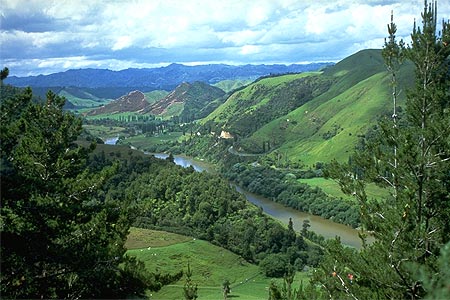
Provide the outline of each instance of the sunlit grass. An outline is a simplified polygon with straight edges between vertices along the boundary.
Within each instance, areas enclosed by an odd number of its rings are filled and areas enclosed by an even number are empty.
[[[124,144],[129,144],[139,149],[145,149],[155,145],[158,145],[173,141],[176,141],[188,136],[184,136],[182,132],[170,132],[168,133],[160,134],[152,136],[138,135],[129,137],[124,140]]]
[[[320,178],[300,179],[298,181],[309,185],[313,187],[319,187],[322,191],[331,196],[351,200],[349,199],[354,199],[353,196],[344,194],[341,190],[339,184],[335,181],[330,179],[326,179],[321,177]],[[366,192],[369,199],[380,199],[389,196],[389,191],[378,186],[372,183],[366,186]]]
[[[93,136],[99,137],[103,139],[116,137],[119,135],[123,134],[126,129],[127,128],[121,127],[112,126],[96,125],[83,125],[83,128],[90,132]]]
[[[148,271],[175,274],[181,270],[186,271],[188,262],[193,273],[192,279],[198,286],[198,300],[223,299],[222,284],[227,279],[231,284],[231,293],[230,298],[237,298],[243,300],[268,299],[268,288],[272,279],[264,276],[258,266],[248,263],[241,257],[229,251],[202,240],[172,234],[167,232],[132,228],[128,243],[132,241],[147,245],[141,249],[127,250],[128,255],[137,257],[144,262]],[[151,299],[166,300],[183,299],[183,288],[185,281],[185,276],[177,282],[164,287],[159,292],[148,292],[147,294]],[[306,273],[297,273],[295,280],[294,287],[299,285],[300,280],[306,283],[308,278]],[[282,279],[275,279],[281,287]],[[168,244],[160,248],[161,241]]]

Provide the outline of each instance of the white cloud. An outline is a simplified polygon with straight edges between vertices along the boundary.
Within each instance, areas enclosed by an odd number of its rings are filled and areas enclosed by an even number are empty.
[[[115,50],[120,50],[128,47],[132,45],[132,40],[130,36],[118,36],[115,43],[112,47],[112,50],[117,51]]]
[[[242,47],[240,53],[244,55],[256,54],[257,53],[261,52],[261,48],[260,46],[252,45],[246,45]]]
[[[390,20],[390,13],[393,9],[399,37],[406,39],[411,31],[414,18],[419,19],[423,6],[423,0],[406,1],[400,0],[260,0],[256,1],[238,0],[150,0],[118,1],[96,0],[2,0],[0,27],[1,64],[14,64],[23,74],[81,66],[108,66],[113,69],[124,67],[175,62],[216,62],[241,63],[284,62],[336,60],[366,47],[381,48],[386,34],[386,25]],[[439,1],[439,17],[450,17],[450,4]],[[50,65],[40,64],[44,60],[49,60]],[[67,59],[67,64],[60,63],[60,59]],[[16,74],[14,68],[10,67],[12,75]]]

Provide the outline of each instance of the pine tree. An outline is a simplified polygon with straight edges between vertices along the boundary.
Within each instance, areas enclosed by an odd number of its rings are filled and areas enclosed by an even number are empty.
[[[97,193],[103,182],[114,172],[114,168],[104,169],[97,173],[90,172],[86,165],[87,154],[94,148],[79,147],[75,142],[81,131],[81,120],[72,114],[63,111],[64,99],[49,91],[45,103],[32,103],[32,89],[27,89],[18,94],[5,96],[2,92],[0,112],[1,123],[0,137],[2,142],[0,147],[1,161],[1,194],[2,198],[1,217],[1,296],[7,298],[108,298],[123,297],[127,295],[121,284],[125,281],[124,272],[120,265],[124,260],[124,243],[130,224],[126,208],[112,202],[100,200]]]
[[[355,196],[361,208],[361,218],[364,228],[370,230],[376,241],[368,244],[363,236],[363,248],[360,252],[343,246],[337,241],[330,242],[321,268],[313,276],[332,297],[346,299],[398,299],[402,298],[419,299],[433,292],[426,283],[448,281],[439,265],[440,250],[450,241],[450,119],[449,80],[450,30],[449,21],[442,22],[442,31],[437,33],[437,3],[429,4],[425,1],[421,28],[414,24],[410,45],[406,46],[395,41],[395,25],[392,20],[388,28],[389,40],[385,45],[383,52],[387,67],[392,77],[393,89],[394,113],[392,119],[381,121],[377,136],[372,140],[366,142],[367,148],[355,155],[353,161],[354,166],[334,164],[329,170],[330,174],[338,180],[344,191]],[[396,75],[398,62],[403,55],[415,65],[415,87],[407,93],[406,112],[400,119],[396,113]],[[374,182],[390,191],[391,196],[380,200],[368,200],[364,186],[369,182]],[[363,170],[362,176],[355,176],[353,171],[355,166]]]

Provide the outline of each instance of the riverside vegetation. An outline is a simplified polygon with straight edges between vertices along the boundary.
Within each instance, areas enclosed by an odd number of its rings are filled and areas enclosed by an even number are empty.
[[[373,50],[362,53],[370,58],[361,72],[352,72],[350,59],[326,70],[322,74],[292,75],[263,79],[237,91],[242,97],[235,94],[199,123],[191,123],[189,131],[196,132],[168,146],[194,156],[202,155],[219,163],[228,178],[281,202],[320,212],[370,231],[375,240],[369,244],[362,233],[363,245],[359,250],[343,246],[339,240],[324,241],[317,245],[308,240],[307,223],[302,233],[296,233],[291,222],[287,228],[266,216],[261,210],[249,204],[220,176],[175,166],[170,155],[167,160],[158,160],[122,146],[94,145],[95,138],[82,132],[81,119],[63,110],[64,100],[50,91],[44,100],[34,99],[30,88],[21,90],[2,83],[9,73],[6,68],[1,71],[1,147],[2,203],[1,212],[2,256],[1,297],[16,298],[102,298],[144,297],[146,292],[159,290],[164,285],[184,279],[183,293],[178,296],[193,300],[202,295],[194,280],[195,269],[150,269],[123,246],[131,226],[175,232],[205,240],[238,254],[249,263],[255,263],[266,276],[284,276],[283,286],[275,282],[268,287],[268,298],[285,300],[317,298],[356,299],[449,298],[450,212],[450,95],[449,86],[450,24],[445,20],[439,32],[436,17],[437,4],[425,2],[421,26],[414,24],[410,46],[396,40],[396,27],[393,19],[388,27],[389,36],[380,57]],[[350,199],[340,199],[338,204],[316,189],[310,189],[299,183],[297,179],[321,175],[336,179]],[[304,97],[286,95],[291,112],[276,106],[277,92],[259,102],[254,95],[271,86],[288,88],[292,82],[305,87]],[[356,113],[358,104],[363,99],[373,99],[358,117],[371,116],[367,126],[356,130],[347,113]],[[293,287],[294,273],[307,267],[313,267],[309,283]],[[372,200],[365,191],[369,183],[388,191],[382,196]],[[223,140],[209,133],[218,131],[225,126],[235,134],[232,139]],[[384,108],[390,97],[393,103],[391,112],[368,109],[381,100]],[[379,58],[384,59],[388,72],[380,72]],[[249,122],[257,113],[268,117],[257,122]],[[224,280],[223,294],[226,299],[229,284]],[[409,79],[407,70],[414,70],[413,85]],[[335,114],[331,114],[330,106],[343,109]],[[304,89],[294,89],[292,95],[298,95]],[[385,90],[386,82],[390,84],[392,92]],[[349,155],[355,144],[358,151]],[[275,108],[268,115],[266,107]],[[319,199],[329,199],[319,206]],[[404,87],[408,92],[398,93]]]

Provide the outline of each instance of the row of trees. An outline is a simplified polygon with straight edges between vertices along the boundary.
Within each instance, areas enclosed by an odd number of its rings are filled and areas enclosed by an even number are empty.
[[[306,184],[296,181],[297,177],[308,176],[309,173],[304,171],[284,170],[276,169],[271,167],[242,163],[237,163],[224,174],[228,179],[236,183],[249,191],[263,196],[298,210],[333,219],[334,221],[349,225],[356,228],[360,225],[359,213],[356,202],[347,200],[330,197],[318,188],[313,188]]]

